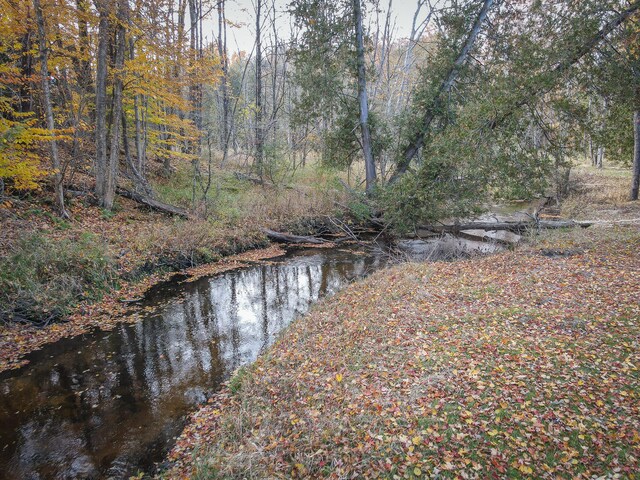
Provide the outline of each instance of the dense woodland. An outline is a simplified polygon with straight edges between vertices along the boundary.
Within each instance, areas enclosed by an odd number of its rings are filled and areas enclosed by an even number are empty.
[[[354,169],[354,190],[366,190],[371,211],[400,226],[476,211],[489,196],[520,198],[537,194],[552,185],[561,194],[572,160],[583,155],[596,165],[612,161],[634,168],[630,197],[638,198],[640,97],[639,3],[625,0],[540,2],[531,0],[443,2],[420,0],[415,5],[361,1],[294,0],[286,6],[270,0],[257,0],[250,6],[254,20],[255,43],[251,51],[232,51],[227,43],[229,29],[238,27],[225,13],[225,1],[189,0],[92,1],[3,1],[0,24],[1,88],[0,119],[0,195],[7,197],[41,187],[55,200],[59,214],[65,217],[65,189],[72,189],[79,171],[95,179],[95,200],[110,210],[119,191],[147,199],[155,197],[150,171],[170,178],[178,165],[190,165],[194,190],[189,214],[208,215],[207,204],[219,167],[240,165],[256,181],[282,182],[311,158],[337,169]],[[398,38],[393,9],[416,8],[409,38]],[[285,34],[277,27],[276,16],[289,15],[292,28]]]

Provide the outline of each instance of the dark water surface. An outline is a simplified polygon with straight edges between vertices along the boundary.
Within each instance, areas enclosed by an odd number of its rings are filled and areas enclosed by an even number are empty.
[[[189,283],[170,283],[155,289],[144,302],[150,304],[167,301],[136,324],[120,324],[112,331],[91,333],[51,344],[30,356],[31,363],[23,368],[0,375],[0,479],[126,478],[140,470],[149,471],[161,460],[183,427],[186,415],[207,399],[236,368],[253,361],[259,353],[273,341],[278,332],[323,296],[337,291],[350,281],[383,266],[383,258],[345,250],[315,250],[301,252],[265,265],[257,265]]]

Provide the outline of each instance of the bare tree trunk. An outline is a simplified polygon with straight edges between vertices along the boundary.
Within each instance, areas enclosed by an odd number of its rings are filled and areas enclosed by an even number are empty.
[[[199,32],[198,34],[199,18],[198,5],[196,0],[188,0],[190,23],[190,46],[189,59],[191,70],[193,75],[197,75],[194,71],[194,66],[197,61],[199,46]],[[201,129],[201,120],[200,107],[198,99],[199,95],[198,91],[199,87],[195,79],[192,79],[189,88],[189,98],[192,110],[191,117],[197,129]]]
[[[222,165],[226,162],[228,152],[230,135],[229,126],[229,106],[228,83],[228,61],[226,37],[225,0],[220,0],[218,4],[218,53],[221,60],[222,77],[220,86],[222,106],[221,145],[223,152],[223,156]]]
[[[604,168],[603,167],[604,157],[605,153],[605,149],[603,146],[599,146],[597,150],[596,159],[596,164],[595,166],[600,169]]]
[[[633,173],[632,185],[630,198],[635,201],[638,200],[640,185],[640,110],[636,110],[634,113],[634,150]]]
[[[96,124],[96,135],[95,192],[98,202],[102,206],[107,206],[109,196],[112,203],[115,190],[108,192],[108,186],[114,183],[107,180],[110,174],[107,159],[107,124],[106,120],[107,110],[107,95],[106,91],[107,69],[107,52],[109,40],[109,3],[104,0],[96,0],[96,6],[99,12],[98,41],[96,65],[96,95],[95,102]]]
[[[80,58],[76,60],[76,73],[79,85],[83,93],[87,94],[93,91],[93,84],[91,68],[90,47],[88,19],[89,14],[89,7],[88,0],[76,0],[79,44],[79,48]]]
[[[594,165],[599,169],[602,169],[603,167],[605,152],[605,146],[599,145],[596,153]],[[602,107],[602,113],[600,119],[600,123],[599,127],[601,132],[605,132],[604,131],[606,124],[606,117],[608,109],[608,101],[604,97]]]
[[[55,139],[55,123],[51,101],[50,84],[48,68],[48,53],[44,18],[40,2],[40,0],[33,0],[34,7],[38,29],[41,70],[41,80],[43,92],[43,98],[47,127],[51,136],[50,144],[52,161],[54,172],[54,189],[56,202],[60,216],[64,218],[70,218],[65,208],[61,168],[58,154],[57,143]]]
[[[418,25],[418,18],[426,0],[418,0],[413,17],[411,31],[408,41],[407,49],[405,53],[403,66],[401,74],[401,83],[396,105],[396,112],[404,105],[407,94],[406,90],[407,90],[409,79],[409,74],[414,61],[414,54],[413,54],[416,43],[421,37],[429,23],[433,13],[433,9],[430,9],[426,19]]]
[[[261,12],[262,0],[257,0],[256,9],[256,54],[255,71],[256,95],[255,130],[255,164],[258,176],[262,179],[264,174],[263,167],[264,145],[263,119],[262,102],[262,57],[261,34]]]
[[[368,100],[367,95],[365,65],[363,36],[362,15],[360,0],[353,0],[354,15],[356,32],[357,65],[358,67],[358,98],[360,110],[360,124],[362,136],[362,145],[365,162],[366,182],[366,191],[371,192],[375,185],[376,181],[376,172],[371,145],[371,138],[368,120]]]
[[[142,138],[141,105],[141,95],[137,93],[134,96],[134,137],[136,153],[136,169],[140,175],[144,175],[144,168],[146,161],[145,144]],[[135,55],[135,42],[132,34],[129,39],[129,59],[134,61]]]
[[[121,119],[123,108],[122,104],[123,90],[123,73],[126,44],[124,23],[126,19],[126,14],[127,0],[119,0],[117,14],[118,22],[115,33],[115,54],[112,111],[111,140],[109,162],[107,168],[108,173],[106,183],[106,190],[103,204],[102,206],[107,209],[112,209],[114,200],[117,180],[117,169],[119,161],[121,130]]]
[[[390,22],[392,13],[392,8],[393,0],[389,0],[385,17],[385,21],[382,36],[380,51],[380,59],[377,63],[374,57],[374,63],[376,67],[376,80],[373,85],[372,102],[374,102],[377,97],[377,92],[384,78],[388,84],[390,83],[389,72],[387,71],[386,79],[383,74],[385,67],[389,65],[388,59],[392,48],[392,34]],[[378,34],[376,34],[376,43],[374,47],[374,52],[378,52]]]

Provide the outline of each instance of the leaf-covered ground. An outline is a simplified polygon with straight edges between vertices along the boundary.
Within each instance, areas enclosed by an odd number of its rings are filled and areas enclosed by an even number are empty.
[[[474,260],[431,264],[407,264],[379,272],[318,305],[307,317],[294,323],[268,352],[195,415],[171,454],[174,466],[165,477],[228,478],[426,478],[595,478],[637,478],[640,465],[640,233],[637,226],[581,233],[579,242],[561,234],[521,250]]]

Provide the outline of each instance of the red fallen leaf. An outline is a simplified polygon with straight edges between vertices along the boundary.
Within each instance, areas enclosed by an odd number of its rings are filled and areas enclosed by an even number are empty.
[[[492,457],[491,459],[491,463],[500,473],[504,473],[506,470],[504,466],[496,457]]]

